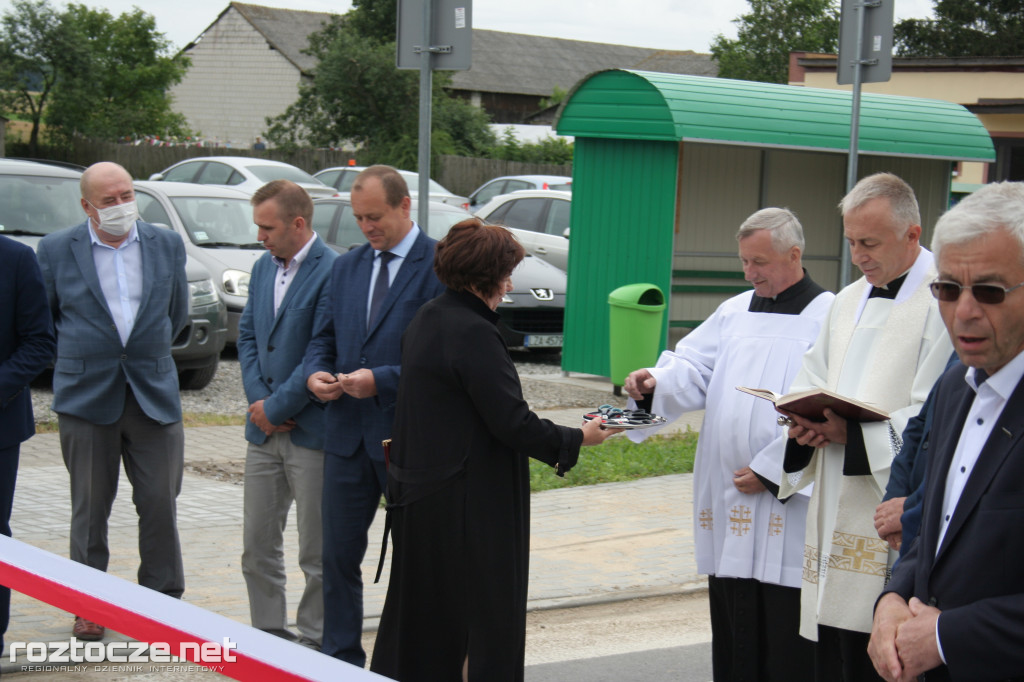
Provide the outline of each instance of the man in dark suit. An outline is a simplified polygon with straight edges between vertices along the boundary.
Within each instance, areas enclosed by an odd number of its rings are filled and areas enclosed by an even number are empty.
[[[1024,183],[996,183],[982,188],[945,214],[936,225],[932,246],[937,260],[938,278],[932,285],[945,324],[963,364],[947,371],[936,384],[933,450],[927,471],[920,534],[898,565],[875,607],[869,651],[876,670],[888,680],[910,680],[923,673],[927,680],[991,680],[1024,679],[1024,589],[1020,568],[1024,547],[1024,395]]]
[[[328,280],[336,254],[310,229],[314,205],[305,190],[291,181],[277,179],[260,188],[252,198],[259,239],[268,251],[253,265],[248,301],[241,318],[237,346],[245,392],[249,403],[246,428],[247,449],[244,484],[244,517],[242,569],[248,589],[252,626],[319,650],[322,635],[323,607],[321,556],[321,505],[325,412],[309,401],[302,361],[316,321],[326,311]],[[296,505],[299,542],[299,564],[305,576],[305,587],[297,610],[297,635],[287,628],[286,574],[283,556],[283,531],[293,499]]]
[[[184,593],[184,574],[176,522],[176,499],[182,483],[184,442],[177,374],[170,345],[187,321],[189,303],[183,242],[176,233],[139,221],[131,175],[116,163],[100,162],[87,169],[81,177],[82,206],[88,218],[84,223],[46,236],[39,242],[38,257],[57,336],[57,353],[53,383],[53,410],[57,413],[63,457],[70,475],[72,512],[70,558],[105,572],[108,562],[107,523],[117,488],[121,462],[133,487],[133,501],[139,514],[139,584],[175,597]],[[103,626],[76,616],[74,635],[80,639],[103,638]]]
[[[36,433],[28,384],[52,361],[56,345],[39,267],[31,248],[0,235],[0,262],[5,265],[0,271],[0,323],[0,534],[11,536],[10,521],[20,453],[20,444]],[[10,589],[0,585],[0,653],[3,649],[3,637],[9,621]]]
[[[375,515],[386,479],[382,441],[391,435],[400,369],[400,345],[403,332],[421,305],[444,291],[432,270],[434,243],[410,218],[410,196],[404,179],[390,166],[373,166],[360,173],[351,189],[352,212],[369,243],[339,257],[334,263],[329,290],[328,314],[318,323],[318,330],[307,351],[305,365],[308,390],[319,400],[327,403],[323,505],[323,575],[325,610],[322,652],[358,666],[366,665],[361,643],[363,612],[361,565],[367,546],[367,532]]]

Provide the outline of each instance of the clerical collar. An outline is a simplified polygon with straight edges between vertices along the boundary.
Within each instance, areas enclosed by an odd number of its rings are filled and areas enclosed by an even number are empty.
[[[753,294],[748,308],[748,312],[786,314],[799,314],[810,302],[824,291],[822,287],[813,281],[804,269],[804,275],[801,280],[779,293],[773,298],[763,297]]]
[[[896,299],[902,285],[909,274],[909,270],[904,274],[885,285],[878,287],[873,286],[868,298]]]

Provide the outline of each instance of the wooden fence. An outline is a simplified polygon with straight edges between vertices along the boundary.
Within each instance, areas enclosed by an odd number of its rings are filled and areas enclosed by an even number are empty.
[[[202,156],[240,156],[257,157],[277,160],[292,164],[310,173],[329,167],[347,165],[356,158],[352,152],[321,149],[301,149],[293,153],[286,153],[278,149],[258,150],[219,147],[134,145],[82,140],[75,140],[71,148],[40,147],[38,155],[43,158],[67,162],[87,166],[99,161],[113,161],[125,167],[135,179],[144,179],[182,160]],[[28,144],[8,143],[6,152],[9,157],[27,156]]]
[[[222,155],[259,157],[277,160],[292,164],[310,173],[334,166],[354,165],[358,158],[353,152],[319,149],[302,149],[292,153],[287,153],[277,149],[257,150],[219,147],[134,145],[82,140],[75,140],[71,149],[40,147],[38,155],[43,158],[77,164],[84,167],[99,161],[113,161],[125,167],[135,179],[145,179],[184,159],[197,157]],[[572,165],[540,164],[501,160],[440,155],[434,179],[454,193],[467,195],[492,178],[505,175],[544,174],[572,176]],[[9,142],[6,148],[7,155],[13,157],[27,157],[27,144]]]

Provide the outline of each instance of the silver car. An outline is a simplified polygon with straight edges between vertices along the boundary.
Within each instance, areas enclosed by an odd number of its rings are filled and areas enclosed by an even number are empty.
[[[514,290],[505,295],[497,310],[500,316],[498,327],[508,346],[543,351],[558,351],[562,347],[566,284],[566,277],[564,272],[540,259],[527,255],[512,274]],[[348,196],[314,200],[313,228],[326,243],[337,251],[343,253],[366,242],[354,218]],[[428,235],[436,239],[444,238],[451,226],[473,216],[463,209],[438,202],[430,202]],[[416,216],[418,208],[417,202],[413,200],[411,214]]]
[[[250,275],[254,262],[266,251],[257,239],[257,227],[252,221],[252,208],[249,194],[228,188],[184,183],[139,181],[134,184],[140,215],[144,221],[165,226],[179,233],[184,241],[187,253],[205,266],[211,273],[218,293],[227,306],[227,343],[233,344],[237,341],[239,321],[247,301]]]
[[[524,190],[494,197],[474,214],[488,222],[506,226],[514,233],[527,251],[563,270],[568,268],[571,199],[572,193],[568,191],[546,190]]]
[[[86,218],[81,206],[80,178],[82,171],[41,163],[0,158],[0,233],[26,243],[34,249],[45,234],[81,223]],[[182,389],[199,389],[205,387],[215,375],[220,354],[225,344],[227,318],[226,307],[218,295],[208,269],[191,255],[185,264],[190,293],[189,323],[172,343],[172,353],[179,375],[179,382]]]
[[[160,172],[150,176],[149,181],[181,182],[229,187],[252,194],[268,182],[278,179],[290,180],[303,187],[314,198],[334,195],[335,191],[304,171],[290,164],[278,161],[256,157],[238,156],[211,156],[188,159],[177,163]]]
[[[547,175],[515,175],[497,177],[483,184],[470,195],[467,209],[474,212],[498,195],[506,194],[521,190],[556,190],[571,191],[573,179],[569,176]]]
[[[350,192],[356,177],[366,167],[360,166],[348,166],[344,167],[333,167],[321,170],[314,174],[316,178],[325,184],[335,188],[339,192]],[[469,198],[454,194],[431,178],[428,185],[430,202],[441,202],[453,206],[465,208],[468,203]],[[406,181],[411,196],[417,199],[419,188],[419,177],[417,172],[404,170],[397,170]]]

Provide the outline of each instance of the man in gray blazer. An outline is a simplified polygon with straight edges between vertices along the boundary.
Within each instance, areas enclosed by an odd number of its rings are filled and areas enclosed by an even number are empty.
[[[251,199],[259,239],[268,251],[255,263],[251,276],[248,301],[240,321],[237,345],[245,392],[249,404],[246,428],[247,449],[244,484],[244,519],[242,569],[248,589],[252,626],[318,650],[322,642],[323,616],[321,512],[325,410],[309,401],[302,361],[317,319],[327,306],[327,284],[336,254],[310,229],[314,205],[305,190],[288,180],[275,180],[260,188]],[[296,503],[300,566],[305,576],[305,588],[299,603],[296,622],[297,635],[288,629],[283,552],[283,531],[293,499]]]
[[[184,574],[176,523],[176,499],[182,483],[184,442],[177,374],[170,344],[186,324],[189,305],[183,242],[176,233],[139,221],[131,175],[118,164],[102,162],[89,167],[81,177],[82,206],[88,218],[85,223],[45,236],[38,245],[38,257],[57,336],[53,409],[57,413],[63,457],[70,475],[72,512],[70,558],[105,572],[108,562],[107,523],[116,491],[122,461],[133,490],[133,501],[139,514],[139,584],[178,598],[184,591]],[[97,640],[104,636],[104,627],[77,616],[73,632],[78,639]]]

